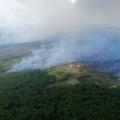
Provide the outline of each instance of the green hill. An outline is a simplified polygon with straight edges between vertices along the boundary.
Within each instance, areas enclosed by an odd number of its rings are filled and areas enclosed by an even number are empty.
[[[89,68],[86,63],[82,62],[78,63],[75,63],[57,66],[58,67],[52,67],[46,70],[41,71],[39,70],[27,72],[15,73],[1,73],[0,76],[0,120],[120,120],[120,82],[116,80],[113,76],[109,76],[102,73],[97,72]]]

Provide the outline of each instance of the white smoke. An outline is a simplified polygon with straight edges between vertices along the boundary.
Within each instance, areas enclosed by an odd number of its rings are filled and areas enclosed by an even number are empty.
[[[59,65],[60,64],[73,62],[78,61],[86,61],[90,62],[95,66],[104,71],[109,73],[113,73],[117,75],[118,76],[120,76],[120,53],[119,55],[120,47],[120,39],[119,30],[115,29],[97,28],[92,28],[94,29],[89,29],[84,31],[80,33],[75,34],[70,36],[64,37],[63,36],[61,40],[56,40],[57,42],[51,45],[53,46],[50,47],[44,46],[40,49],[36,50],[32,50],[31,55],[27,55],[29,56],[23,58],[21,62],[12,66],[12,68],[7,72],[13,72],[25,70],[42,69],[47,68],[51,66]]]

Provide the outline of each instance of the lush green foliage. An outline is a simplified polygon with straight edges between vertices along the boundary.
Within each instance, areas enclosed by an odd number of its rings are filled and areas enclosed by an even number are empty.
[[[27,72],[8,74],[0,74],[0,120],[120,120],[120,91],[119,84],[110,79],[110,78],[100,74],[91,72],[87,73],[84,72],[80,74],[76,75],[77,71],[73,71],[69,69],[69,73],[68,71],[64,71],[63,67],[62,69],[63,73],[61,74],[64,76],[60,77],[58,75],[58,69],[60,70],[60,68],[52,68],[50,70],[44,71],[39,71]],[[68,81],[74,81],[76,78],[79,82],[76,84],[68,84]],[[108,82],[102,82],[103,77]]]

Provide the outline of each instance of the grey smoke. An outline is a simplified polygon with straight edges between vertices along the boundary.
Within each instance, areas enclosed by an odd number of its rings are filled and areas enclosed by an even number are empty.
[[[42,49],[34,50],[31,53],[31,55],[29,55],[23,58],[21,62],[12,66],[12,68],[7,72],[13,72],[25,70],[42,69],[47,68],[51,66],[59,65],[60,64],[73,62],[78,61],[87,61],[93,64],[91,65],[105,72],[112,73],[120,77],[120,53],[120,40],[119,29],[111,28],[91,28],[78,33],[77,33],[67,36],[62,36],[60,40],[56,40],[57,42],[51,45],[53,46],[48,49],[46,49],[46,46],[43,46]]]

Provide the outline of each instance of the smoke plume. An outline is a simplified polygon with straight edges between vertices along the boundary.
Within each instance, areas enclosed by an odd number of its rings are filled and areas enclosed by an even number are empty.
[[[108,73],[112,73],[120,77],[120,56],[119,52],[120,48],[119,49],[120,43],[120,39],[119,30],[114,28],[91,28],[93,29],[89,29],[82,31],[83,32],[73,34],[68,36],[60,37],[60,40],[56,39],[57,42],[51,44],[51,47],[47,47],[45,44],[41,49],[33,50],[32,49],[31,54],[23,58],[21,62],[12,66],[12,68],[7,72],[13,72],[25,70],[42,69],[61,64],[66,63],[74,62],[79,61],[86,61],[92,63],[92,66],[96,67],[103,71]]]

